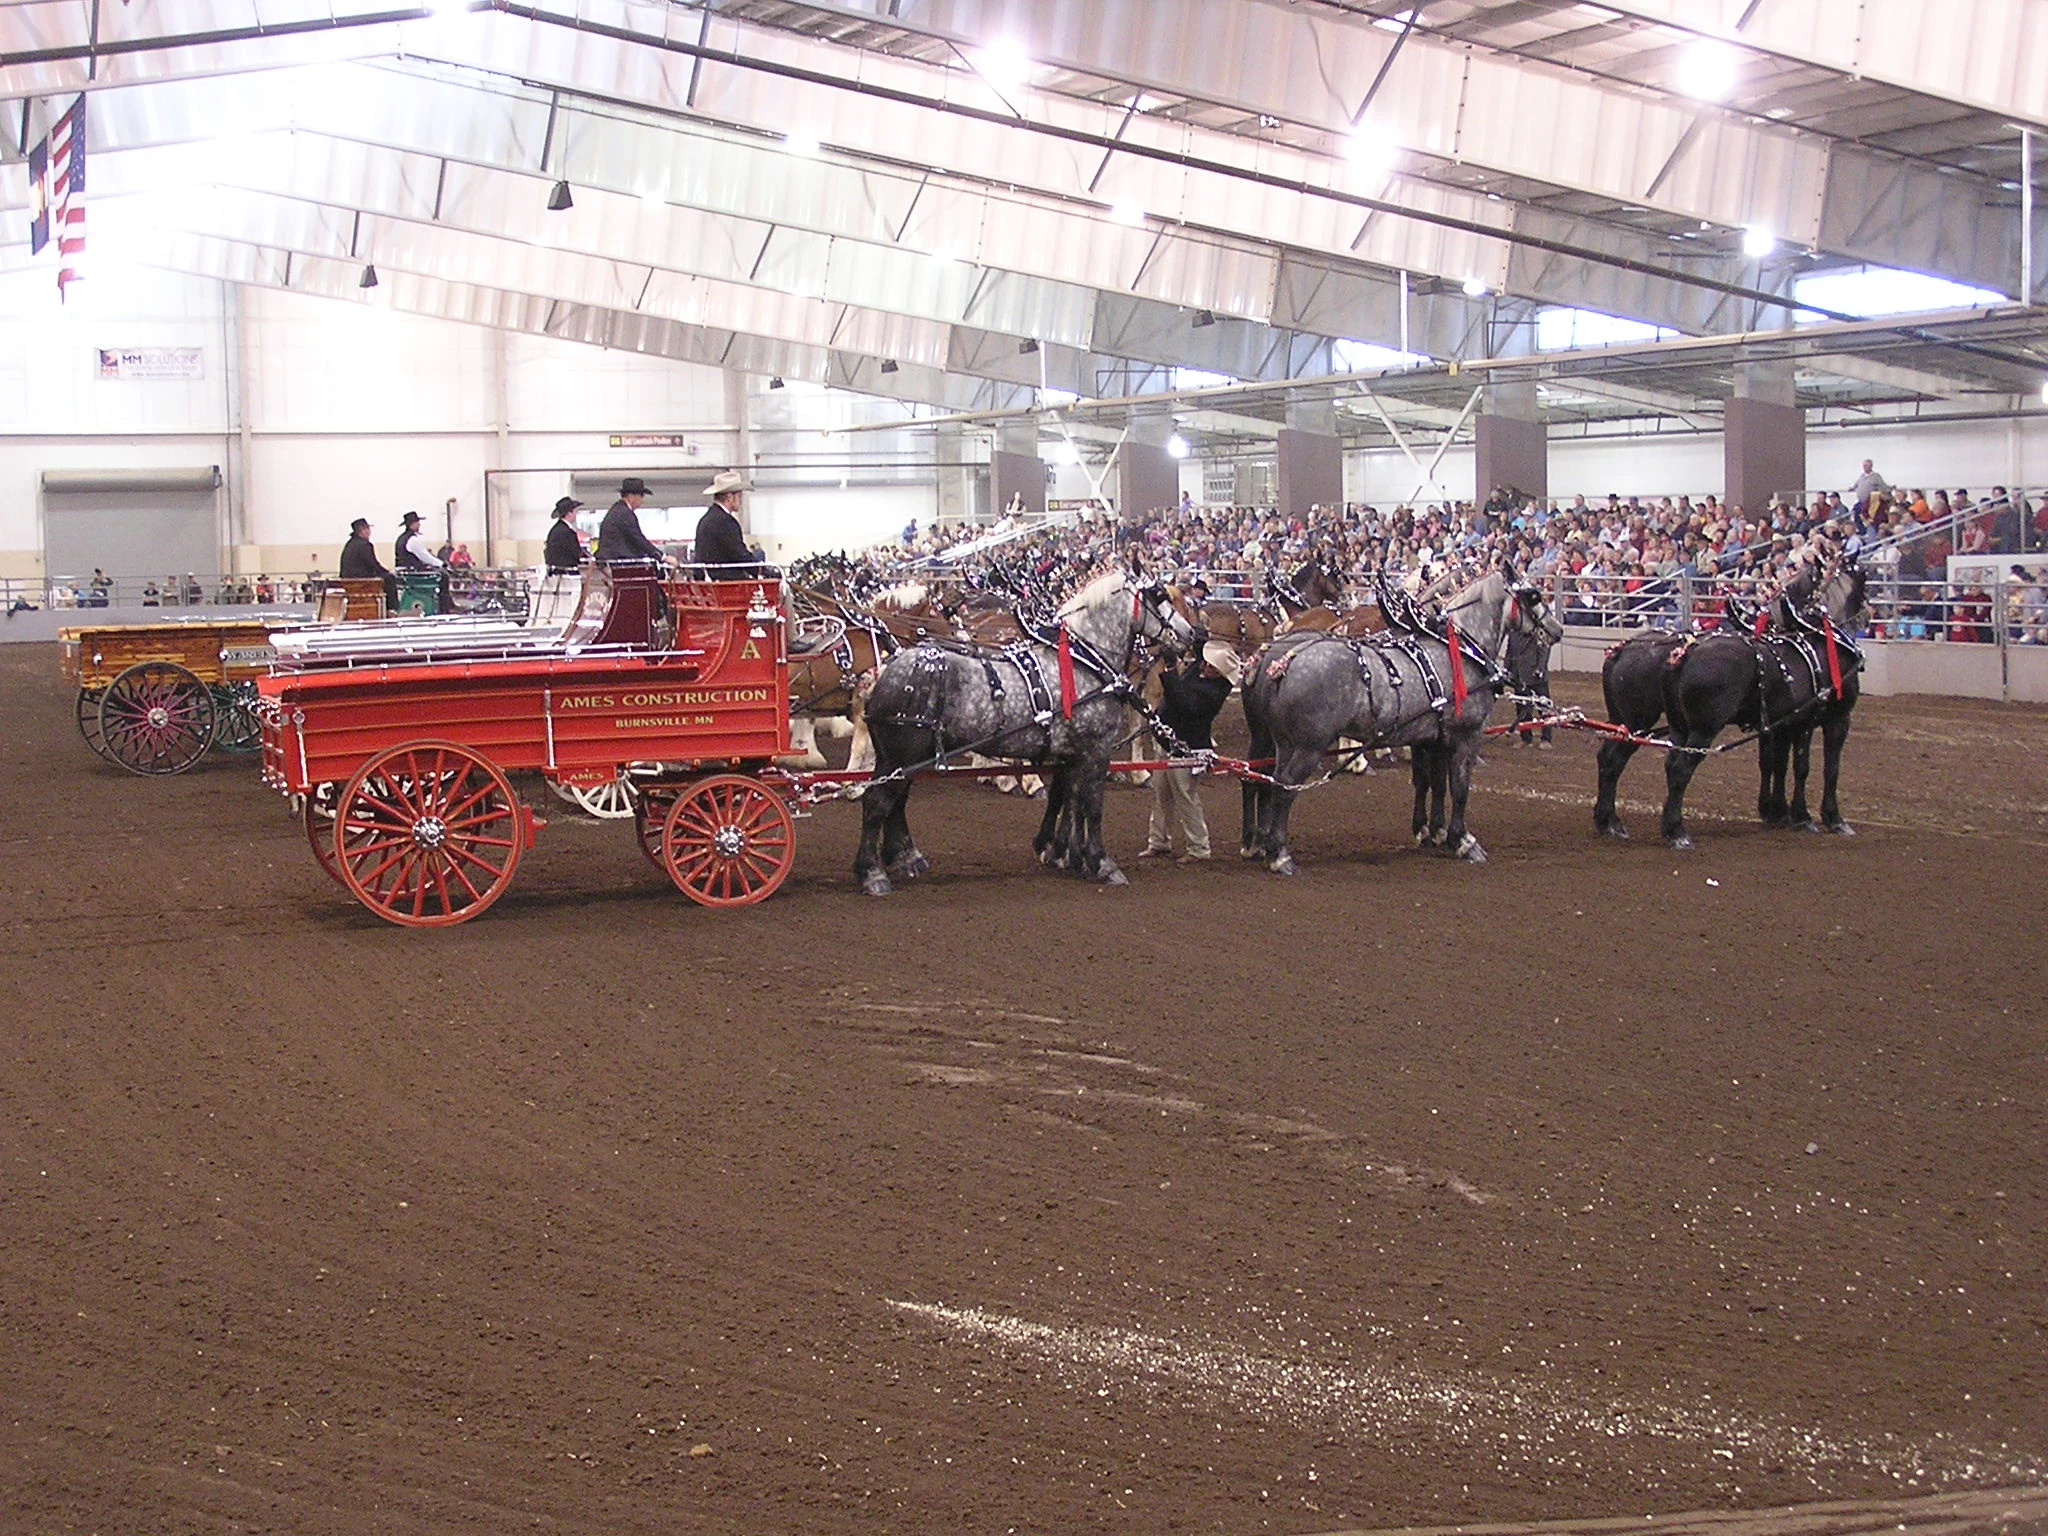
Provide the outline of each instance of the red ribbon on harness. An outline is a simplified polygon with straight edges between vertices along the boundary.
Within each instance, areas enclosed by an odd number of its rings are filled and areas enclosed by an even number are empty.
[[[1446,618],[1446,631],[1452,691],[1452,701],[1454,709],[1462,709],[1467,696],[1467,690],[1459,638],[1453,622]]]
[[[1841,694],[1843,683],[1835,635],[1830,615],[1823,614],[1823,627],[1827,663],[1832,692],[1838,698]]]
[[[1067,719],[1072,719],[1076,699],[1072,657],[1068,630],[1062,623],[1057,636],[1057,666],[1062,716]]]

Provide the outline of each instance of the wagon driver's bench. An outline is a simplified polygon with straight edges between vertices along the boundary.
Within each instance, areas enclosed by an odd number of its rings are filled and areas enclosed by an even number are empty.
[[[380,917],[409,926],[445,926],[478,915],[505,891],[542,823],[513,790],[508,772],[535,769],[557,784],[629,784],[642,849],[691,900],[716,907],[758,902],[780,886],[794,861],[794,825],[784,798],[760,776],[789,745],[787,649],[777,578],[661,582],[652,567],[615,566],[588,577],[577,614],[563,631],[510,641],[466,642],[460,635],[411,643],[399,654],[338,626],[279,637],[279,662],[258,687],[265,782],[300,801],[308,839],[323,868]]]

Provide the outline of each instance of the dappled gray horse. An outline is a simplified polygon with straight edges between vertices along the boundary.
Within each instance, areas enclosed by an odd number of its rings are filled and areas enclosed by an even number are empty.
[[[1498,661],[1509,627],[1542,624],[1542,605],[1519,597],[1510,575],[1496,570],[1468,587],[1445,606],[1442,615],[1459,638],[1456,668],[1449,645],[1434,635],[1393,630],[1354,640],[1319,634],[1281,636],[1246,672],[1244,700],[1253,760],[1272,758],[1271,785],[1245,781],[1242,853],[1262,860],[1277,874],[1296,870],[1287,843],[1292,803],[1339,737],[1349,736],[1369,746],[1409,746],[1415,751],[1417,841],[1444,841],[1464,860],[1484,862],[1484,850],[1464,824],[1472,768],[1501,678]],[[1434,839],[1424,811],[1428,793],[1440,783],[1448,795],[1450,819]]]
[[[913,771],[941,755],[972,752],[1029,763],[1049,775],[1044,819],[1033,846],[1043,859],[1113,885],[1126,879],[1102,848],[1102,799],[1112,754],[1123,732],[1132,642],[1141,637],[1176,655],[1200,645],[1200,632],[1187,620],[1179,594],[1162,585],[1139,587],[1119,571],[1094,580],[1059,609],[1056,629],[1000,649],[926,640],[885,662],[866,703],[867,722],[875,747],[875,779],[863,793],[862,835],[853,870],[865,893],[882,896],[892,891],[891,878],[912,879],[929,867],[909,832],[905,810]],[[1062,696],[1060,638],[1071,657],[1072,697]]]

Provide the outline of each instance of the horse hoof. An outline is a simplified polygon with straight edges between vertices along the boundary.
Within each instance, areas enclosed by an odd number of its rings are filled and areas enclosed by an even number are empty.
[[[1297,867],[1290,855],[1283,854],[1278,857],[1268,861],[1267,866],[1271,873],[1284,876],[1294,876],[1297,872]]]
[[[1097,877],[1098,881],[1105,886],[1116,887],[1128,886],[1129,882],[1128,877],[1112,862],[1106,859]]]
[[[1826,826],[1825,831],[1843,837],[1851,837],[1856,835],[1854,828],[1845,822],[1837,822]]]
[[[879,871],[873,871],[862,879],[862,887],[863,893],[872,896],[887,896],[893,893],[893,887],[887,876]]]
[[[1247,861],[1259,859],[1262,855],[1260,849],[1253,845],[1247,844],[1240,847],[1240,858]]]
[[[1599,825],[1598,829],[1602,835],[1614,840],[1621,841],[1629,841],[1629,834],[1624,824],[1616,820]]]
[[[930,867],[929,862],[921,853],[914,850],[899,859],[890,866],[890,873],[897,879],[906,881],[914,879],[928,872]]]
[[[1810,818],[1800,820],[1790,823],[1793,829],[1802,832],[1817,834],[1822,830],[1818,824]]]
[[[1487,854],[1475,836],[1467,834],[1457,848],[1457,857],[1469,863],[1482,864],[1487,861]]]
[[[1414,843],[1417,848],[1423,848],[1429,845],[1430,835],[1427,827],[1414,830],[1413,837]]]
[[[1693,841],[1688,834],[1682,832],[1674,835],[1667,835],[1665,841],[1672,850],[1689,850],[1694,846]]]

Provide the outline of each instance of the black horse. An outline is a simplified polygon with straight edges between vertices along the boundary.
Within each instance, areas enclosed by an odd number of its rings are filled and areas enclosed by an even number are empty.
[[[862,794],[862,833],[853,871],[866,894],[885,895],[892,891],[891,878],[912,879],[929,867],[910,834],[905,811],[913,772],[944,753],[972,752],[1029,763],[1049,774],[1044,818],[1033,846],[1045,862],[1071,868],[1110,885],[1127,883],[1114,861],[1104,852],[1101,831],[1103,797],[1111,757],[1124,729],[1127,668],[1134,642],[1141,637],[1177,655],[1200,645],[1200,632],[1184,617],[1180,595],[1165,586],[1137,587],[1119,571],[1094,581],[1059,609],[1060,635],[997,649],[926,642],[900,652],[883,664],[866,704],[866,719],[875,747],[875,779]],[[1063,647],[1070,659],[1074,690],[1068,699],[1059,680]]]
[[[1811,565],[1788,585],[1764,634],[1723,629],[1700,635],[1648,634],[1633,637],[1611,650],[1603,667],[1603,689],[1609,718],[1639,737],[1668,720],[1667,793],[1660,830],[1668,844],[1680,849],[1693,846],[1683,816],[1684,794],[1702,758],[1722,729],[1731,724],[1759,734],[1759,817],[1768,825],[1814,828],[1805,797],[1813,731],[1823,733],[1824,767],[1821,826],[1847,835],[1838,800],[1840,759],[1859,692],[1860,654],[1848,637],[1867,620],[1866,576],[1850,557],[1824,571]],[[1638,747],[1632,741],[1612,739],[1599,748],[1595,826],[1608,837],[1627,838],[1615,804],[1620,777]],[[1794,781],[1789,805],[1785,793],[1788,764]]]
[[[1291,875],[1296,869],[1287,845],[1289,815],[1300,790],[1340,735],[1372,745],[1409,745],[1413,750],[1417,841],[1440,841],[1469,862],[1484,862],[1485,851],[1464,825],[1471,771],[1499,683],[1496,661],[1509,625],[1541,622],[1525,609],[1510,575],[1496,570],[1447,603],[1443,614],[1460,632],[1456,665],[1466,679],[1460,700],[1451,646],[1435,633],[1391,630],[1356,642],[1310,631],[1283,635],[1255,658],[1245,675],[1244,699],[1253,759],[1272,758],[1271,784],[1246,780],[1243,796],[1242,856],[1263,859],[1273,872]],[[1426,802],[1439,791],[1438,832],[1430,831]]]

